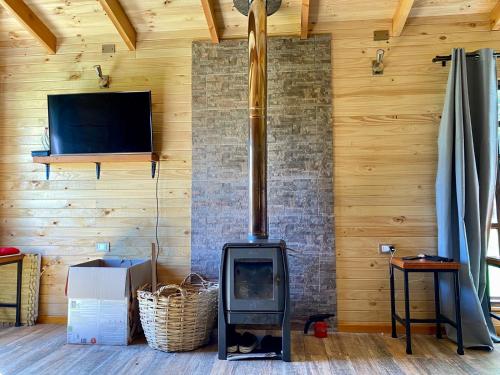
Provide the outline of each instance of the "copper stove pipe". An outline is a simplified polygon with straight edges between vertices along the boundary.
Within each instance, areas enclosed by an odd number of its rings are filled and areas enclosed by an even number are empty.
[[[249,72],[248,76],[249,94],[249,129],[248,148],[249,152],[248,159],[249,183],[249,221],[248,236],[249,240],[268,238],[267,195],[267,23],[266,0],[254,0],[249,4],[248,17],[248,42]]]

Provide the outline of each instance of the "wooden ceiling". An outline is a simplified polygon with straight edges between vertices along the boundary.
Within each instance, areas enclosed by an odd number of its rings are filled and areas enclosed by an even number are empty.
[[[215,42],[219,39],[241,37],[246,36],[246,18],[235,9],[232,0],[24,0],[25,4],[34,12],[58,40],[66,38],[90,38],[104,42],[123,41],[130,49],[134,49],[135,42],[134,37],[140,39],[168,38],[211,39]],[[398,35],[408,17],[423,17],[486,13],[491,14],[499,0],[290,0],[283,0],[282,8],[268,19],[269,35],[300,35],[305,38],[308,32],[320,32],[325,24],[358,21],[384,20],[393,23],[393,35]],[[22,0],[0,0],[0,43],[22,44],[26,40],[33,40],[33,32],[27,29],[23,22],[14,16],[4,3],[20,3]],[[123,16],[129,20],[136,35],[131,35],[132,31],[120,30],[120,18],[124,23]],[[308,10],[308,27],[301,26],[301,15]],[[118,2],[121,6],[124,15],[113,14]],[[492,22],[498,26],[498,17]],[[210,29],[211,21],[215,26]],[[500,14],[498,10],[493,15]],[[108,9],[108,15],[104,9]]]

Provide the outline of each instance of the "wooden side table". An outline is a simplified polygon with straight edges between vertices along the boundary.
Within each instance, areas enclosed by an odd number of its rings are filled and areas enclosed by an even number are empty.
[[[487,290],[488,306],[489,312],[491,317],[495,319],[500,320],[500,315],[496,314],[492,312],[490,296],[489,279],[489,267],[493,267],[500,268],[500,257],[496,256],[489,256],[486,258],[487,270]]]
[[[18,327],[21,325],[21,321],[20,317],[21,313],[21,298],[22,276],[22,266],[23,262],[24,254],[16,254],[12,255],[0,256],[0,266],[17,263],[17,284],[16,299],[16,303],[0,303],[0,307],[4,307],[15,308],[16,310],[15,326]]]
[[[396,321],[400,322],[406,328],[406,354],[412,354],[411,343],[411,323],[436,323],[436,338],[441,339],[441,324],[449,324],[457,329],[457,354],[464,355],[462,333],[460,303],[460,297],[459,274],[460,264],[456,262],[439,262],[422,259],[414,260],[406,260],[396,257],[391,259],[390,268],[391,317],[392,329],[392,337],[397,339],[396,326]],[[435,307],[436,315],[435,319],[412,319],[410,316],[410,301],[408,275],[411,272],[432,272],[434,275],[434,285]],[[455,299],[455,322],[440,313],[439,274],[441,273],[451,273],[454,279]],[[404,319],[397,314],[395,304],[394,273],[395,269],[401,270],[404,274],[405,317]]]

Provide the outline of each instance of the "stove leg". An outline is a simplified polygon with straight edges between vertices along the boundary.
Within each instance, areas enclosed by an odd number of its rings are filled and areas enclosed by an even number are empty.
[[[218,325],[218,359],[221,360],[226,360],[227,358],[227,327],[224,319],[219,312]]]
[[[224,309],[225,303],[225,295],[222,290],[225,290],[225,275],[223,271],[225,267],[226,247],[224,247],[222,251],[221,260],[221,266],[219,272],[219,277],[220,287],[218,293],[218,360],[227,360],[227,329],[226,318]]]
[[[285,362],[291,362],[291,341],[290,324],[288,320],[288,323],[284,323],[282,329],[282,360]]]
[[[287,295],[286,300],[286,304],[283,318],[281,327],[282,329],[282,353],[281,357],[284,362],[291,362],[291,328],[290,319],[287,307],[289,303],[288,302],[289,300]]]

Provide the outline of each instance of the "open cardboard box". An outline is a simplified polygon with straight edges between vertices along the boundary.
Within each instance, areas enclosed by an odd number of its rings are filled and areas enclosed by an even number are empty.
[[[71,266],[68,272],[66,291],[68,299],[68,312],[67,343],[74,344],[128,345],[140,329],[140,319],[136,291],[145,284],[151,283],[151,261],[143,259],[99,259]]]

